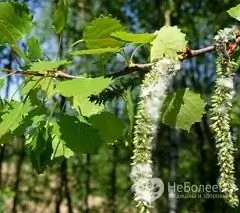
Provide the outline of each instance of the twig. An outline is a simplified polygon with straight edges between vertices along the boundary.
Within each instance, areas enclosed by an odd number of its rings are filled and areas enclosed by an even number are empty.
[[[106,75],[106,77],[110,77],[114,78],[128,74],[130,74],[137,71],[140,72],[147,72],[149,68],[152,64],[133,64],[133,65],[126,67],[122,71],[115,73]],[[179,58],[181,61],[195,57],[203,54],[215,51],[215,46],[213,45],[196,50],[193,50],[189,48],[186,49],[186,51],[182,52],[179,53]],[[234,43],[228,43],[231,44],[231,48],[228,49],[229,53],[230,53],[234,52],[237,47],[240,43],[240,36],[238,37],[237,37]]]
[[[13,70],[8,69],[4,69],[2,70],[9,74],[17,74],[26,75],[42,77],[60,78],[67,79],[72,79],[83,78],[80,76],[76,76],[70,75],[66,73],[65,72],[60,70],[55,72],[53,71],[46,71],[43,73],[37,71],[25,70],[27,71]]]
[[[52,70],[46,71],[43,73],[36,71],[33,70],[19,71],[7,69],[3,69],[6,73],[11,74],[17,74],[35,76],[48,77],[66,79],[72,79],[83,78],[79,76],[76,76],[70,75],[64,70],[60,70],[54,71]],[[116,73],[108,74],[104,77],[110,78],[114,78],[125,75],[130,74],[134,72],[147,72],[152,65],[153,65],[153,63],[150,63],[146,64],[132,64],[126,67],[121,71]],[[212,45],[200,49],[194,50],[188,48],[183,52],[179,52],[179,58],[181,61],[195,57],[206,53],[215,51],[215,47],[216,46]],[[240,36],[238,36],[234,42],[229,42],[229,44],[232,47],[228,49],[229,53],[235,52],[234,51],[240,43]]]

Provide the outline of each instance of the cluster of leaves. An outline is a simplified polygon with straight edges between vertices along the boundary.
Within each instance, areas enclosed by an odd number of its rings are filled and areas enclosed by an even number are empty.
[[[162,27],[157,33],[135,34],[127,32],[118,20],[111,17],[101,17],[94,20],[86,27],[83,33],[83,38],[75,42],[71,47],[76,47],[77,43],[84,42],[86,49],[70,51],[65,58],[50,61],[45,59],[38,40],[34,35],[29,37],[32,27],[32,15],[25,4],[0,2],[0,22],[1,28],[0,45],[9,45],[16,54],[24,60],[25,64],[22,70],[34,73],[38,73],[41,75],[28,78],[18,89],[21,101],[1,100],[0,116],[0,144],[10,142],[14,137],[25,137],[27,149],[36,169],[40,172],[56,158],[63,156],[67,158],[76,153],[95,153],[103,143],[113,142],[123,136],[125,128],[129,128],[122,120],[106,109],[101,104],[120,96],[126,88],[133,88],[140,83],[139,79],[133,81],[129,80],[117,86],[111,86],[111,79],[100,76],[95,78],[85,77],[72,77],[72,79],[57,79],[52,76],[58,72],[64,70],[74,62],[68,59],[82,55],[103,54],[107,53],[114,55],[118,53],[124,54],[124,48],[130,44],[139,45],[148,43],[151,49],[150,61],[153,62],[166,55],[174,58],[178,58],[177,52],[185,50],[186,44],[185,35],[176,27]],[[200,95],[186,89],[170,94],[165,101],[162,122],[173,127],[189,130],[192,124],[200,120],[203,113],[205,104]],[[53,28],[58,35],[62,33],[67,22],[68,12],[68,0],[60,0],[54,14]],[[27,52],[22,51],[18,45],[18,41],[26,37]],[[4,86],[4,78],[1,78],[0,86]],[[60,101],[64,96],[65,102]]]

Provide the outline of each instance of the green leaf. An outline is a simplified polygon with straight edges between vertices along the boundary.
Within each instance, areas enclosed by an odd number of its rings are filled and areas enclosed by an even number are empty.
[[[39,128],[34,128],[28,136],[27,134],[26,141],[26,145],[29,156],[34,167],[38,173],[43,173],[43,172],[48,164],[49,165],[51,161],[51,156],[53,151],[52,146],[52,142],[51,144],[52,139],[46,131],[47,130],[43,127],[37,127]]]
[[[115,115],[109,112],[105,112],[107,111],[103,112],[102,112],[99,114],[94,115],[89,118],[89,124],[90,122],[93,126],[93,127],[97,129],[99,134],[103,140],[104,141],[109,142],[113,142],[121,137],[123,134],[124,125],[121,119],[120,119]]]
[[[172,93],[168,95],[165,101],[162,109],[161,120],[163,123],[175,128],[178,128],[183,129],[189,131],[192,125],[196,122],[200,122],[203,114],[204,112],[205,103],[203,99],[201,98],[199,94],[193,92],[188,89],[184,90],[180,90],[176,92]]]
[[[40,59],[42,56],[42,51],[38,41],[36,38],[36,37],[33,36],[27,40],[28,52],[29,57],[33,60]]]
[[[15,3],[11,2],[13,3],[0,3],[0,29],[1,27],[0,36],[0,44],[3,43],[16,44],[17,41],[21,39],[25,36],[25,34],[29,33],[32,27],[32,17],[29,13],[29,11],[26,5],[24,4]]]
[[[74,107],[80,111],[82,115],[86,116],[90,116],[94,114],[96,114],[104,109],[104,105],[98,105],[91,102],[90,102],[88,98],[84,98],[80,95],[77,95],[73,97],[72,103]]]
[[[89,95],[98,93],[110,84],[111,80],[103,77],[99,77],[97,78],[82,78],[70,80],[63,81],[58,83],[57,86],[58,89],[62,95],[66,97],[70,97],[76,95],[80,95],[84,98],[87,98]]]
[[[59,124],[60,127],[61,137],[62,140],[65,141],[66,146],[76,153],[96,153],[97,151],[103,143],[103,141],[99,135],[98,136],[97,130],[93,128],[90,124],[88,124],[85,122],[81,122],[78,118],[70,116],[64,115],[65,116],[61,116]]]
[[[60,128],[59,124],[55,122],[56,123],[52,123],[53,127],[52,131],[54,136],[52,143],[53,152],[51,158],[52,159],[56,158],[61,157],[69,158],[74,155],[74,154],[70,148],[66,147],[65,141],[61,140],[61,135]]]
[[[30,70],[35,71],[41,72],[55,70],[53,69],[58,69],[60,66],[70,63],[69,61],[65,60],[61,60],[57,61],[42,61],[34,63],[31,65]]]
[[[25,96],[26,95],[30,92],[30,90],[34,89],[40,86],[38,84],[38,79],[34,77],[32,78],[26,79],[23,83],[24,86],[22,87],[20,93],[21,91],[21,95]]]
[[[112,47],[121,47],[124,43],[111,37],[111,33],[118,31],[124,31],[125,29],[120,23],[118,20],[108,17],[101,17],[97,19],[96,19],[89,24],[85,29],[83,33],[83,38],[85,42],[88,49],[94,49]]]
[[[54,14],[53,25],[55,27],[56,33],[60,33],[63,29],[67,22],[69,8],[68,5],[68,0],[59,0],[59,4],[58,2],[57,8]]]
[[[151,44],[152,44],[151,51],[151,61],[157,60],[166,56],[170,58],[178,59],[178,55],[177,53],[181,51],[185,51],[187,43],[185,39],[185,34],[182,33],[176,26],[172,27],[168,26],[164,26],[158,31],[157,36],[153,41]]]
[[[47,98],[50,99],[54,96],[53,95],[58,91],[56,91],[56,87],[55,80],[51,78],[46,78],[48,77],[44,78],[40,85],[40,88],[44,91]]]
[[[2,88],[3,87],[5,83],[5,79],[0,78],[0,88]]]
[[[86,116],[88,116],[96,113],[102,110],[104,106],[94,105],[96,104],[90,102],[88,97],[92,94],[97,94],[99,93],[106,87],[110,84],[111,80],[101,77],[97,77],[99,78],[83,78],[64,81],[57,84],[57,89],[63,96],[68,97],[73,97],[73,104],[76,109],[80,109],[81,113]]]
[[[81,50],[73,52],[70,54],[77,56],[81,55],[85,55],[100,54],[107,53],[111,52],[114,53],[119,51],[119,47],[113,47],[115,48],[108,47],[106,48],[91,49],[87,50]]]
[[[237,6],[230,8],[227,12],[229,15],[239,21],[240,21],[240,4],[237,5]]]
[[[0,138],[8,132],[9,130],[12,131],[17,128],[22,121],[25,115],[32,109],[31,104],[28,100],[26,103],[22,103],[14,102],[11,107],[12,108],[8,109],[6,113],[1,116],[0,129]]]
[[[139,34],[129,33],[124,31],[121,31],[117,32],[111,33],[111,36],[117,39],[121,40],[125,42],[132,43],[147,43],[151,42],[155,39],[156,35],[147,33],[143,34]]]
[[[11,47],[14,52],[15,53],[19,56],[27,62],[25,63],[29,63],[29,60],[23,51],[16,45],[11,45]]]

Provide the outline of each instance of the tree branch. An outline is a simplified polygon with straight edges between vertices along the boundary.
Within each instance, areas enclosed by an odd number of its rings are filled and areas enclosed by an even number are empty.
[[[148,64],[135,64],[124,68],[124,70],[116,73],[106,75],[106,77],[110,77],[115,78],[123,75],[130,74],[137,71],[140,72],[147,72],[152,63]],[[196,50],[193,50],[189,48],[187,48],[185,52],[180,52],[179,54],[179,58],[181,61],[195,57],[196,57],[203,54],[215,51],[215,46],[213,45]],[[234,42],[230,42],[226,45],[229,45],[229,48],[227,48],[229,54],[230,54],[235,51],[238,45],[240,45],[240,36],[238,36]]]
[[[16,71],[8,69],[3,69],[6,73],[11,74],[17,74],[34,76],[45,77],[57,78],[64,79],[70,79],[83,78],[80,76],[76,76],[70,75],[64,70],[59,70],[55,72],[53,71],[46,71],[43,73],[41,73],[37,71],[33,71],[29,70],[23,71],[16,70]],[[126,67],[121,71],[119,72],[108,74],[104,77],[109,78],[114,78],[125,75],[130,74],[134,72],[148,72],[149,68],[153,65],[153,63],[150,63],[146,64],[133,64]],[[216,46],[212,45],[200,49],[194,50],[188,48],[183,52],[179,52],[179,60],[183,61],[184,60],[199,56],[200,55],[211,52],[215,51],[215,47]],[[235,41],[231,41],[227,43],[227,49],[229,54],[230,54],[235,51],[237,47],[240,43],[240,36],[238,36]]]
[[[80,76],[75,76],[67,74],[65,71],[59,70],[55,72],[53,71],[46,71],[43,73],[36,71],[27,70],[25,71],[13,70],[7,69],[3,69],[3,71],[9,74],[17,74],[33,76],[44,77],[58,78],[65,79],[70,79],[83,78]]]

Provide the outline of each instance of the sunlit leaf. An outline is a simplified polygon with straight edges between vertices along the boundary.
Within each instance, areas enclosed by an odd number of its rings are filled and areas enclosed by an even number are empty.
[[[0,138],[10,130],[13,130],[17,128],[18,126],[22,121],[25,115],[30,111],[31,111],[31,104],[28,100],[26,103],[22,103],[14,102],[11,107],[11,108],[6,111],[1,117],[0,128]]]
[[[111,52],[114,53],[119,51],[119,47],[111,48],[112,47],[109,47],[105,48],[92,49],[86,50],[80,50],[70,53],[76,56],[82,55],[86,55],[99,54],[107,53]]]
[[[41,72],[54,70],[58,68],[63,65],[65,65],[71,62],[67,61],[68,60],[60,60],[58,61],[42,61],[31,64],[30,70],[34,71],[38,71]]]
[[[111,81],[112,80],[101,77],[97,77],[99,78],[83,78],[64,81],[57,84],[57,89],[63,96],[68,97],[73,97],[73,104],[76,109],[80,109],[81,113],[84,115],[88,116],[92,114],[94,114],[102,110],[104,106],[94,105],[96,104],[90,102],[88,97],[92,94],[97,94],[101,92],[104,88],[108,86]]]
[[[68,4],[68,0],[59,0],[59,2],[56,9],[54,14],[53,25],[55,27],[56,33],[60,33],[63,29],[67,22],[69,8]]]
[[[32,17],[29,12],[29,10],[25,4],[21,4],[12,2],[13,3],[0,3],[0,30],[1,28],[0,35],[0,43],[3,43],[16,44],[17,41],[21,39],[28,33],[29,33],[32,27]]]
[[[68,158],[74,155],[73,151],[66,147],[65,140],[64,142],[61,138],[60,126],[56,122],[51,124],[53,124],[53,130],[52,130],[54,137],[52,143],[53,152],[51,158],[52,159],[60,157],[64,156],[62,157]]]
[[[229,15],[239,21],[240,21],[240,4],[237,5],[237,6],[230,8],[227,12]]]
[[[89,24],[85,29],[83,33],[83,38],[85,42],[88,49],[94,49],[112,47],[119,47],[123,45],[124,43],[111,37],[111,33],[118,31],[123,31],[125,30],[123,26],[121,25],[119,21],[110,17],[101,17],[97,19],[96,19]]]
[[[1,89],[4,85],[5,81],[4,79],[0,79],[0,87]]]
[[[181,51],[185,51],[187,42],[185,39],[185,34],[182,33],[181,30],[176,27],[177,26],[172,27],[168,26],[163,26],[157,33],[157,37],[153,40],[151,50],[151,57],[150,55],[151,61],[152,61],[165,57],[173,58],[177,59],[178,55],[177,53]]]
[[[145,33],[146,34],[138,34],[130,33],[123,31],[119,31],[121,32],[117,32],[111,33],[111,36],[117,39],[119,39],[125,42],[132,43],[148,43],[154,40],[156,36],[157,35]]]
[[[32,37],[28,39],[27,42],[28,50],[28,54],[31,59],[36,59],[34,60],[41,58],[42,54],[42,51],[38,41],[35,37]]]
[[[204,112],[205,103],[203,99],[201,98],[199,94],[193,92],[188,89],[184,90],[180,90],[176,92],[172,93],[168,95],[165,101],[162,109],[161,120],[163,123],[168,125],[174,128],[178,128],[183,129],[189,131],[192,125],[196,122],[200,122],[203,114]]]

